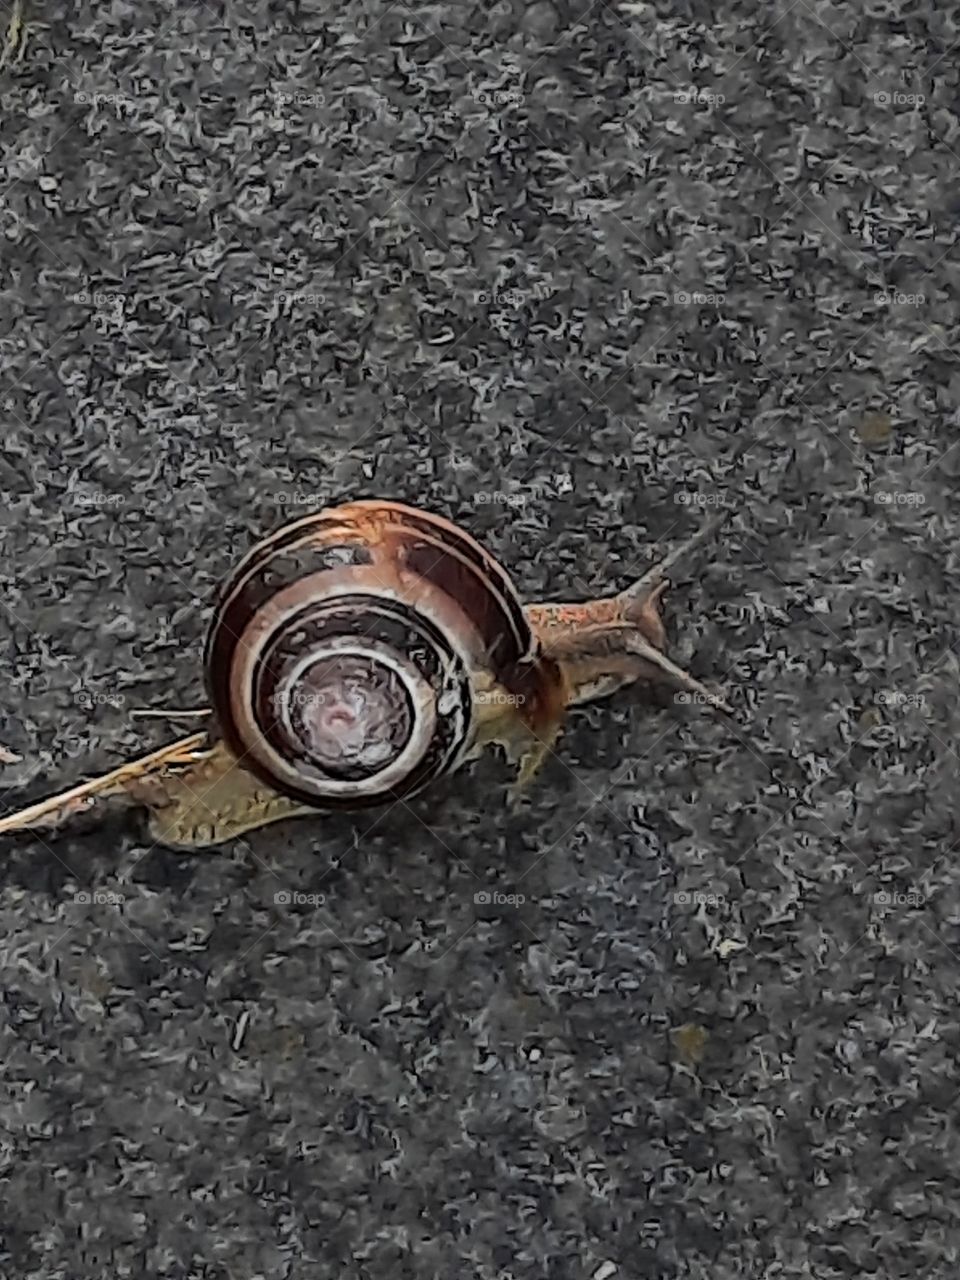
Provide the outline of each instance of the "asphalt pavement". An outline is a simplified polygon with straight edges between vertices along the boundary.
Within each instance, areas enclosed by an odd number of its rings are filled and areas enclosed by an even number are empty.
[[[960,1266],[956,992],[960,975],[957,628],[960,436],[957,17],[950,4],[532,3],[47,3],[31,0],[25,38],[0,73],[0,582],[2,803],[8,810],[119,762],[179,731],[134,711],[203,702],[200,650],[216,584],[240,552],[286,518],[355,495],[409,500],[461,521],[509,567],[526,599],[572,598],[624,584],[722,506],[734,508],[723,534],[678,572],[665,611],[672,655],[736,704],[736,723],[678,699],[627,694],[577,714],[519,810],[506,805],[507,765],[492,756],[408,808],[271,827],[219,851],[187,856],[154,846],[131,814],[55,837],[7,839],[1,858],[0,1278],[166,1277],[170,1280],[848,1280],[953,1280]]]

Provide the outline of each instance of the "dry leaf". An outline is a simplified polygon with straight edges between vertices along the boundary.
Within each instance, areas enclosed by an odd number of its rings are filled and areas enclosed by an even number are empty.
[[[878,449],[886,447],[890,442],[894,430],[890,416],[884,411],[870,411],[865,413],[855,428],[857,435],[861,442],[869,448]]]
[[[688,1023],[672,1031],[672,1040],[678,1055],[690,1064],[697,1064],[702,1060],[709,1037],[708,1031],[699,1024]]]

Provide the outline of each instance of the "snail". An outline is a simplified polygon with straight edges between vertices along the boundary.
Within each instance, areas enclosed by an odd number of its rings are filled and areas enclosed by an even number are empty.
[[[358,500],[286,524],[256,544],[229,573],[219,593],[206,641],[205,672],[210,701],[210,728],[0,821],[0,833],[59,823],[104,797],[119,796],[149,809],[152,838],[171,847],[203,849],[279,819],[331,810],[354,810],[405,802],[494,743],[520,764],[517,786],[526,785],[552,750],[568,708],[608,695],[637,680],[668,683],[728,712],[728,704],[667,658],[660,602],[671,565],[720,523],[712,521],[626,590],[586,602],[524,605],[506,571],[470,534],[444,517],[392,501]]]

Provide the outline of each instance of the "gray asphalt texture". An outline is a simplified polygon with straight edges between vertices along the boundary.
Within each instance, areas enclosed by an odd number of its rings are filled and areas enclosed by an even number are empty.
[[[170,739],[180,727],[133,718],[135,708],[201,704],[200,648],[217,580],[257,535],[315,504],[383,494],[460,519],[509,566],[526,598],[570,598],[622,585],[726,502],[736,507],[725,533],[679,572],[666,607],[672,654],[736,702],[738,725],[662,696],[625,695],[574,716],[554,758],[513,815],[502,792],[510,770],[493,756],[405,810],[281,826],[203,856],[156,849],[130,814],[56,838],[7,840],[2,855],[2,1052],[0,1276],[478,1280],[778,1280],[957,1276],[959,1261],[956,993],[960,968],[957,776],[958,417],[957,22],[950,4],[498,3],[490,7],[369,3],[33,4],[26,51],[0,73],[2,714],[2,802],[10,809]]]

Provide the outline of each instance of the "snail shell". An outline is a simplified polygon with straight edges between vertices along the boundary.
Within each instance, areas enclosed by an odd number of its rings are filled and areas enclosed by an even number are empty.
[[[411,795],[457,768],[475,744],[486,690],[496,689],[504,707],[536,737],[558,724],[566,701],[558,664],[542,656],[507,572],[470,536],[446,519],[398,503],[359,500],[303,518],[278,530],[251,549],[224,583],[207,641],[205,664],[211,702],[224,743],[242,767],[286,797],[319,808],[360,808]]]

